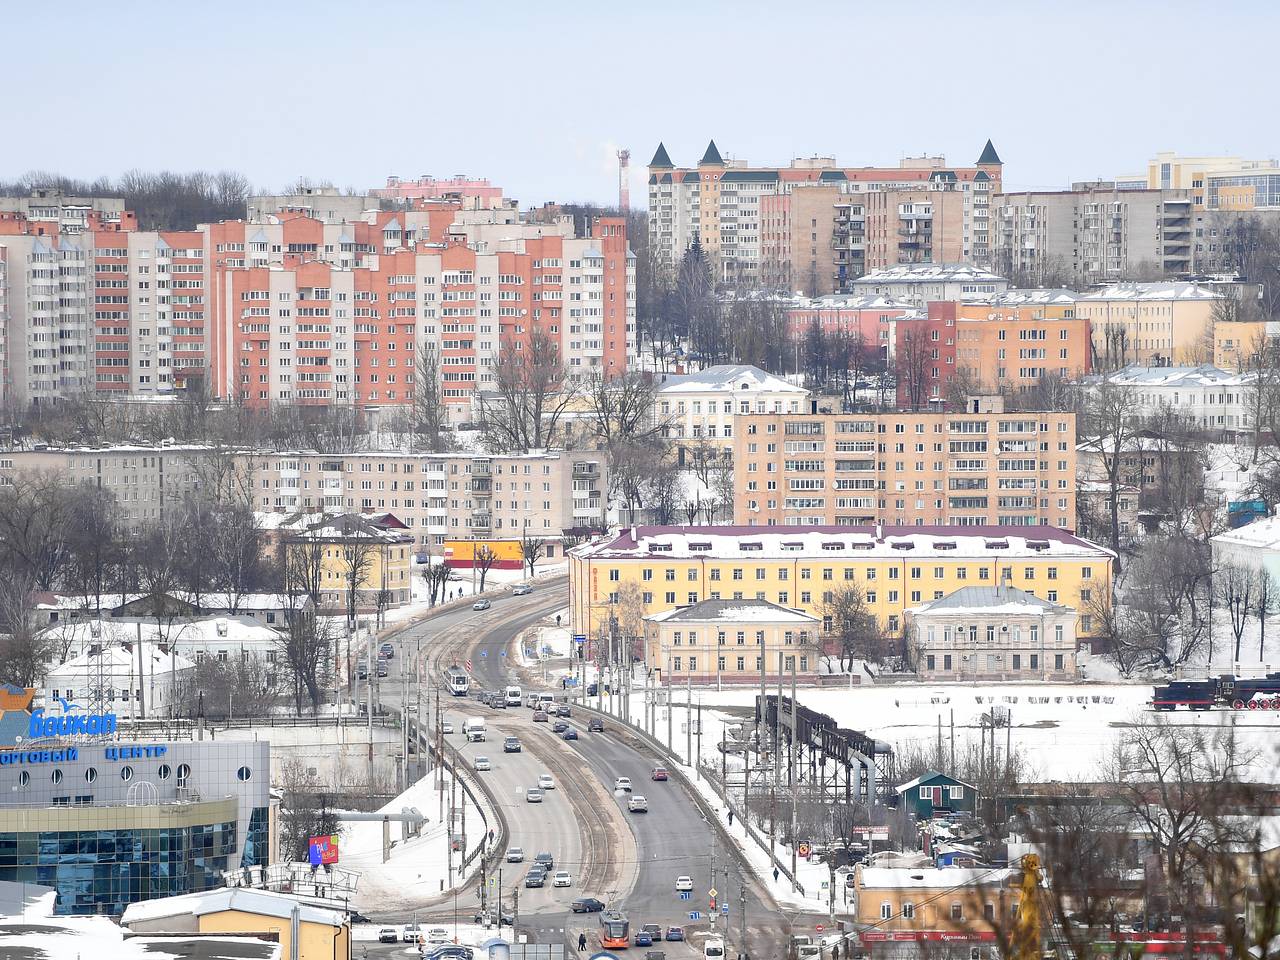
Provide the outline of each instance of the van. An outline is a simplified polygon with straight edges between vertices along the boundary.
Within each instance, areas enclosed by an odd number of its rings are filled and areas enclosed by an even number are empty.
[[[506,706],[517,707],[521,705],[522,701],[522,692],[520,687],[512,685],[505,688],[504,695],[504,701]]]
[[[484,742],[486,738],[485,722],[483,718],[477,717],[471,717],[464,720],[463,729],[467,742]]]
[[[544,693],[538,695],[538,703],[536,709],[538,709],[550,712],[554,709],[554,696],[549,693]]]
[[[710,937],[704,942],[703,955],[708,960],[722,960],[725,956],[725,949],[723,939],[719,937]]]

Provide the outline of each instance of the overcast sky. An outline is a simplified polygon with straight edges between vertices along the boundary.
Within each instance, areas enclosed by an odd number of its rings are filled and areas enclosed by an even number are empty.
[[[1003,159],[1007,188],[1060,188],[1075,180],[1139,172],[1158,150],[1270,157],[1278,154],[1275,115],[1277,10],[1271,2],[935,2],[894,3],[619,0],[591,3],[472,0],[468,2],[253,2],[163,3],[62,0],[55,15],[42,3],[6,4],[1,22],[7,40],[0,66],[9,94],[0,105],[0,179],[38,168],[87,178],[132,169],[235,169],[261,188],[280,188],[302,176],[355,188],[379,187],[388,175],[485,176],[525,203],[559,200],[616,201],[616,149],[632,150],[633,204],[643,204],[643,169],[661,139],[676,164],[694,164],[713,136],[723,153],[759,164],[783,164],[796,155],[834,155],[843,165],[894,164],[904,155],[943,154],[955,165],[972,164],[989,136]]]

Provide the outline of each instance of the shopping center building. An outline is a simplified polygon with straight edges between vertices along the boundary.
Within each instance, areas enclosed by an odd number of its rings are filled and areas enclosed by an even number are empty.
[[[92,715],[85,724],[63,721],[55,704],[53,717],[31,709],[32,691],[0,688],[0,858],[0,880],[30,882],[54,888],[58,892],[56,914],[120,914],[131,902],[199,891],[223,885],[223,871],[269,863],[272,831],[269,794],[270,748],[267,742],[126,739],[111,715]],[[51,727],[69,732],[44,736]]]

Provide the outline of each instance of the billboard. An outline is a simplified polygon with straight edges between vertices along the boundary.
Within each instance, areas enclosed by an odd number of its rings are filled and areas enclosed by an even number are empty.
[[[313,836],[309,838],[309,861],[312,866],[335,864],[339,861],[338,835],[324,835],[322,836]]]

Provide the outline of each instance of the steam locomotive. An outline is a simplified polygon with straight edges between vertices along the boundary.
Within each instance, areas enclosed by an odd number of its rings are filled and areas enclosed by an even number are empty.
[[[1228,675],[1200,680],[1172,680],[1154,687],[1152,705],[1156,710],[1173,710],[1180,706],[1185,706],[1192,710],[1206,710],[1219,706],[1227,706],[1236,709],[1280,709],[1280,673],[1270,673],[1261,678],[1245,678]]]

